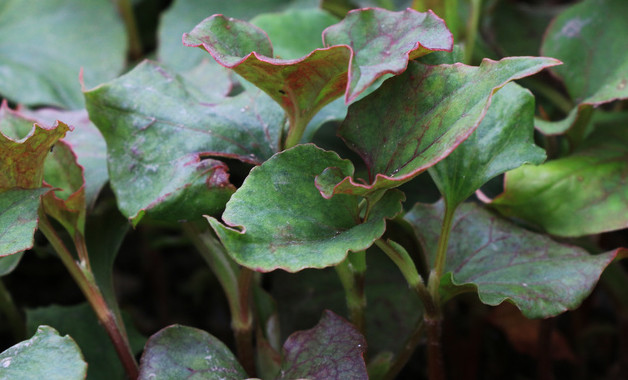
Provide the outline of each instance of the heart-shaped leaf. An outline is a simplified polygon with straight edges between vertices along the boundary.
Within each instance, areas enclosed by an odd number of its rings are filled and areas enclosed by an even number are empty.
[[[221,104],[204,104],[190,94],[177,76],[161,66],[147,61],[125,76],[85,93],[90,117],[101,131],[107,142],[110,180],[123,214],[137,223],[145,211],[150,212],[153,217],[168,220],[191,219],[220,211],[235,188],[229,183],[227,165],[208,157],[228,157],[259,165],[278,149],[279,134],[283,123],[283,113],[265,94],[245,92],[235,97],[227,98]]]
[[[451,36],[443,21],[432,13],[421,13],[411,10],[392,12],[381,9],[365,9],[350,13],[344,21],[328,28],[323,33],[324,49],[316,49],[306,56],[293,60],[274,58],[272,45],[265,32],[246,22],[215,15],[205,20],[184,36],[184,45],[194,47],[200,47],[206,50],[222,65],[232,69],[270,95],[286,112],[290,121],[290,129],[285,145],[290,147],[299,142],[305,128],[314,115],[325,105],[344,94],[347,102],[352,101],[378,78],[385,74],[403,72],[409,60],[436,50],[450,50],[453,44]]]
[[[139,380],[156,380],[183,379],[192,377],[209,380],[240,380],[248,377],[246,373],[233,355],[225,345],[216,338],[204,331],[194,328],[177,325],[173,325],[160,330],[149,339],[141,359]]]
[[[530,92],[511,82],[495,95],[486,115],[474,133],[443,160],[429,169],[431,176],[443,195],[446,202],[450,207],[454,208],[492,178],[498,175],[527,163],[539,164],[545,160],[545,151],[533,144],[534,120],[534,97]]]
[[[626,49],[624,36],[628,35],[628,24],[624,18],[628,11],[628,2],[621,0],[586,0],[573,5],[558,16],[552,23],[546,32],[541,50],[542,54],[560,59],[566,65],[553,69],[563,81],[571,97],[578,106],[572,111],[567,119],[557,124],[551,123],[542,123],[538,126],[544,133],[551,134],[563,133],[577,121],[578,117],[585,109],[628,97],[628,49]]]
[[[506,174],[504,193],[497,197],[491,204],[505,215],[514,216],[540,226],[550,233],[562,236],[579,236],[599,233],[628,227],[628,190],[625,179],[628,168],[628,129],[619,125],[610,125],[603,127],[599,127],[579,149],[569,156],[537,166],[525,166]]]
[[[117,14],[113,3],[108,0],[95,0],[87,2],[80,0],[52,0],[41,2],[35,2],[27,0],[3,0],[0,10],[0,82],[2,86],[0,91],[3,96],[18,103],[30,105],[50,105],[75,109],[82,108],[83,100],[79,78],[81,68],[83,68],[83,80],[87,85],[92,86],[116,76],[124,67],[126,52],[126,39],[123,25]]]
[[[485,59],[478,68],[459,64],[432,66],[412,62],[405,73],[388,80],[375,92],[350,107],[347,117],[338,132],[346,143],[362,157],[368,169],[369,175],[368,183],[348,177],[343,178],[334,172],[326,172],[317,180],[322,194],[330,198],[334,193],[367,194],[376,190],[395,187],[408,181],[446,157],[476,129],[485,115],[495,92],[510,81],[532,75],[547,67],[560,63],[550,58],[517,57],[494,61]]]
[[[441,295],[447,299],[463,291],[470,286],[476,288],[481,302],[490,305],[497,305],[504,301],[512,302],[529,318],[549,317],[577,307],[592,290],[604,269],[616,257],[616,251],[592,256],[579,247],[560,244],[543,235],[527,231],[472,203],[463,203],[455,214],[447,253],[445,273],[449,273],[441,280]],[[417,204],[405,217],[413,226],[425,251],[434,257],[438,243],[444,210],[444,201],[433,205]]]
[[[40,325],[48,325],[53,327],[61,334],[69,334],[80,348],[88,365],[88,379],[93,380],[124,379],[124,370],[116,353],[115,349],[104,328],[99,323],[89,304],[85,303],[74,306],[60,306],[54,305],[47,307],[27,310],[27,329],[32,332]],[[132,325],[127,325],[127,329],[134,354],[139,353],[143,348],[145,340]]]
[[[3,379],[32,379],[67,380],[85,380],[87,365],[84,361],[78,346],[69,336],[62,337],[52,328],[48,326],[40,326],[34,336],[30,339],[19,343],[0,353],[0,374]]]
[[[332,312],[326,310],[317,326],[309,330],[293,333],[283,345],[284,361],[279,379],[287,379],[338,380],[342,379],[363,380],[368,378],[363,355],[366,351],[366,340],[354,326]]]
[[[385,232],[385,218],[392,218],[400,212],[403,194],[399,192],[389,192],[375,205],[366,221],[361,220],[358,205],[359,198],[351,195],[342,195],[328,200],[321,196],[314,183],[315,176],[327,167],[333,167],[344,175],[353,175],[353,165],[333,152],[327,152],[311,144],[297,146],[277,154],[260,166],[253,169],[242,185],[229,201],[222,218],[227,225],[241,229],[226,227],[213,218],[208,218],[210,223],[231,255],[238,263],[258,271],[271,271],[278,268],[293,272],[309,267],[320,268],[337,264],[345,259],[348,251],[361,251],[368,247]]]

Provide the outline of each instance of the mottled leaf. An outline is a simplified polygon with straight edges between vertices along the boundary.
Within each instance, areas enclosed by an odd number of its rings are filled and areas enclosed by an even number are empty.
[[[80,348],[88,365],[88,379],[96,380],[125,379],[125,373],[114,347],[104,328],[100,324],[88,303],[75,306],[60,306],[54,305],[41,308],[27,310],[27,328],[29,332],[35,331],[39,325],[48,325],[53,327],[61,334],[69,334]],[[133,351],[136,355],[142,350],[145,340],[132,325],[126,325]]]
[[[249,377],[226,346],[216,338],[204,331],[194,328],[177,325],[173,325],[160,330],[149,339],[141,359],[139,380],[159,380],[182,379],[190,378],[212,380],[240,380]]]
[[[366,340],[354,326],[330,311],[325,311],[318,325],[311,329],[294,333],[287,339],[283,346],[284,360],[279,379],[290,379],[337,380],[344,379],[366,380],[368,377],[363,355],[366,351]]]
[[[530,92],[511,82],[495,95],[486,115],[474,133],[454,150],[451,154],[430,169],[430,174],[443,195],[448,205],[454,208],[492,178],[498,175],[527,163],[539,164],[545,160],[545,151],[533,144],[534,120],[534,97]]]
[[[0,257],[14,254],[29,249],[33,246],[33,234],[37,228],[38,220],[38,211],[40,203],[40,197],[52,189],[48,188],[27,189],[15,188],[0,192]]]
[[[378,77],[388,73],[399,74],[405,70],[408,64],[408,60],[416,59],[433,51],[451,51],[453,44],[453,38],[443,20],[430,11],[425,13],[417,12],[409,8],[399,12],[392,12],[381,9],[373,8],[349,11],[343,21],[326,29],[323,34],[323,40],[326,47],[337,45],[346,45],[352,48],[352,57],[347,88],[345,94],[346,102],[350,102],[373,83]]]
[[[82,107],[83,101],[79,79],[80,70],[83,69],[83,80],[87,85],[92,86],[116,76],[124,68],[126,52],[126,39],[123,25],[117,14],[113,3],[108,0],[95,0],[87,2],[82,0],[3,0],[0,12],[0,94],[18,103],[30,105],[50,105],[75,109]]]
[[[505,215],[514,216],[540,226],[552,234],[563,236],[581,236],[619,229],[628,227],[628,186],[626,186],[626,176],[628,172],[628,129],[615,125],[599,127],[579,149],[569,156],[548,162],[538,166],[525,166],[506,174],[505,191],[493,201],[492,205]]]
[[[358,251],[368,248],[385,231],[385,219],[393,217],[401,211],[402,192],[389,192],[375,205],[366,221],[361,220],[358,206],[359,198],[351,195],[343,195],[329,199],[323,198],[315,186],[314,177],[324,169],[332,166],[346,175],[353,174],[353,166],[349,161],[341,159],[336,153],[325,151],[311,144],[298,146],[277,154],[260,166],[253,169],[242,185],[229,201],[221,219],[228,225],[235,228],[227,227],[212,217],[208,220],[235,261],[254,270],[267,272],[279,268],[293,272],[309,267],[320,268],[337,264],[345,259],[349,250]]]
[[[73,127],[73,130],[68,132],[62,140],[69,145],[74,153],[77,157],[79,165],[83,167],[83,173],[85,185],[85,196],[88,207],[93,206],[98,195],[108,179],[106,156],[106,143],[100,132],[90,120],[85,110],[75,111],[62,111],[50,108],[45,108],[30,112],[26,110],[22,112],[27,116],[32,117],[38,121],[47,125],[52,125],[56,120],[60,120]]]
[[[362,157],[368,169],[369,175],[368,182],[361,179],[343,178],[333,171],[326,171],[317,179],[322,194],[329,198],[335,193],[366,194],[379,189],[395,187],[408,181],[446,157],[476,129],[485,115],[495,92],[510,81],[534,74],[545,68],[560,63],[549,58],[518,57],[494,61],[485,59],[478,68],[459,64],[432,66],[411,62],[406,72],[385,82],[380,89],[350,107],[347,117],[338,132],[346,143]]]
[[[596,106],[616,100],[628,98],[628,50],[625,43],[625,37],[628,33],[628,24],[625,17],[628,12],[628,2],[621,0],[588,0],[573,5],[558,16],[552,23],[546,32],[541,50],[542,54],[560,59],[566,64],[553,70],[563,81],[569,94],[578,106],[569,114],[567,119],[557,124],[541,123],[538,127],[546,134],[562,133],[569,129],[587,107]]]
[[[123,214],[137,223],[146,210],[155,218],[170,220],[191,219],[220,211],[235,188],[229,182],[228,168],[225,164],[209,157],[229,157],[256,164],[263,162],[278,149],[279,133],[283,125],[283,112],[262,92],[246,92],[217,104],[204,104],[189,93],[178,77],[159,65],[147,61],[125,76],[85,93],[90,117],[101,131],[107,142],[110,181]]]
[[[193,47],[200,47],[208,51],[221,65],[232,69],[270,95],[286,112],[290,121],[289,136],[301,136],[306,125],[321,108],[344,93],[347,102],[352,101],[379,77],[389,73],[397,74],[406,69],[408,59],[415,58],[435,50],[450,50],[452,45],[451,35],[445,26],[443,21],[431,13],[420,13],[415,11],[391,12],[380,9],[367,9],[350,13],[344,21],[328,28],[323,32],[324,49],[316,49],[306,56],[295,60],[274,58],[273,47],[265,32],[246,22],[215,15],[205,20],[184,36],[184,44]],[[299,140],[288,142],[288,146],[296,144]]]
[[[40,326],[34,336],[30,339],[17,344],[0,353],[0,379],[35,379],[58,380],[85,380],[87,365],[83,360],[79,347],[69,336],[61,337],[53,328],[46,326]]]
[[[481,302],[490,305],[495,305],[508,301],[514,304],[529,318],[549,317],[579,306],[592,290],[604,269],[615,258],[616,252],[590,256],[583,248],[557,243],[546,236],[528,231],[472,203],[464,203],[456,211],[450,236],[446,262],[445,275],[441,282],[441,295],[447,299],[472,287],[476,288]],[[438,243],[444,210],[444,201],[432,205],[418,204],[406,215],[406,219],[412,223],[425,251],[429,252],[433,261]]]
[[[324,30],[328,27],[338,22],[339,20],[325,11],[317,8],[310,8],[308,9],[292,9],[279,13],[274,13],[262,14],[250,20],[251,24],[256,26],[264,31],[272,42],[273,52],[277,58],[288,59],[296,59],[306,55],[312,51],[319,48],[323,48],[321,36]]]

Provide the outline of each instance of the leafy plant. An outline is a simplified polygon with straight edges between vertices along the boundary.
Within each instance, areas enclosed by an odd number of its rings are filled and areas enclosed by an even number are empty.
[[[400,376],[417,347],[425,347],[428,379],[446,379],[443,325],[452,314],[448,307],[471,293],[484,305],[512,304],[528,319],[549,318],[577,308],[590,295],[607,266],[606,282],[620,310],[625,310],[626,272],[616,261],[627,255],[622,242],[609,246],[590,239],[628,225],[626,171],[628,72],[625,56],[628,4],[622,0],[587,0],[559,8],[522,2],[440,1],[233,1],[228,3],[178,0],[162,14],[156,60],[123,65],[125,54],[137,59],[143,55],[141,31],[149,22],[136,11],[152,3],[65,0],[45,1],[8,0],[0,8],[0,151],[0,275],[10,279],[25,256],[59,258],[90,305],[52,306],[26,310],[26,323],[10,293],[0,281],[1,309],[16,344],[0,354],[0,378],[238,379],[256,376],[265,379],[391,379]],[[226,299],[234,341],[182,323],[158,326],[147,341],[137,329],[138,315],[122,315],[114,286],[115,261],[128,236],[144,235],[144,246],[196,248]],[[507,38],[506,22],[520,11],[534,19],[529,38]],[[40,55],[26,49],[45,38]],[[541,343],[550,333],[535,325]],[[430,203],[430,191],[440,193],[441,200]],[[523,56],[502,56],[512,50]],[[532,9],[544,17],[526,14]]]

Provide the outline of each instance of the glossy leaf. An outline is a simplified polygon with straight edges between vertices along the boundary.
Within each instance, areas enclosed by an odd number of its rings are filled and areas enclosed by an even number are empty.
[[[492,178],[507,171],[514,169],[526,163],[541,164],[545,159],[545,154],[543,150],[535,145],[533,141],[534,123],[534,98],[531,93],[512,83],[507,85],[495,95],[486,115],[474,133],[454,150],[451,154],[430,169],[430,174],[442,193],[448,205],[454,208]]]
[[[494,93],[510,81],[532,75],[545,68],[560,63],[550,58],[517,57],[494,61],[485,59],[478,68],[460,64],[429,66],[418,63],[410,63],[406,72],[385,82],[380,89],[350,107],[347,117],[338,132],[346,143],[362,157],[368,169],[369,175],[368,181],[339,176],[335,173],[327,171],[318,180],[322,194],[330,198],[334,193],[367,194],[375,190],[396,187],[408,181],[446,157],[473,132],[484,118]]]
[[[368,379],[365,362],[363,356],[366,351],[366,340],[353,325],[329,311],[325,311],[318,325],[309,330],[293,333],[283,345],[284,361],[279,379],[301,379],[305,378],[315,380]]]
[[[496,305],[506,301],[513,303],[529,318],[549,317],[577,307],[593,289],[605,267],[614,259],[616,252],[590,256],[583,248],[560,244],[543,235],[528,231],[472,203],[464,203],[457,210],[450,235],[444,278],[441,282],[441,294],[446,299],[475,287],[482,302],[489,305]],[[433,205],[417,204],[405,217],[414,227],[424,249],[433,256],[438,243],[445,204],[441,201]]]
[[[564,120],[553,123],[539,123],[539,130],[548,135],[563,133],[573,126],[583,112],[588,108],[628,97],[628,49],[626,49],[624,36],[628,35],[628,25],[625,21],[625,14],[628,14],[628,2],[621,0],[587,0],[571,6],[554,20],[546,32],[541,50],[542,54],[560,59],[566,64],[553,70],[563,81],[571,97],[577,105]]]
[[[210,223],[231,255],[238,263],[258,271],[271,271],[278,268],[293,272],[309,267],[320,268],[334,265],[344,260],[349,250],[359,251],[367,248],[384,233],[386,218],[391,218],[400,212],[403,195],[399,192],[389,192],[373,208],[367,221],[361,222],[358,206],[359,198],[348,194],[324,200],[315,186],[314,177],[324,169],[331,166],[346,175],[353,174],[353,165],[333,152],[328,152],[308,143],[277,154],[260,166],[253,169],[243,184],[229,201],[221,219],[228,225],[235,228],[226,227],[213,218],[208,218]]]
[[[74,109],[81,108],[83,104],[79,75],[82,67],[84,81],[89,87],[116,76],[124,68],[126,52],[126,39],[123,25],[117,14],[113,3],[108,0],[95,0],[87,2],[80,0],[4,0],[0,12],[0,94],[15,102],[28,105],[49,105]]]
[[[352,57],[345,99],[347,103],[352,101],[378,78],[385,74],[401,74],[407,67],[408,61],[422,56],[434,51],[451,51],[453,44],[453,37],[443,21],[431,11],[424,13],[417,12],[409,8],[399,12],[392,12],[374,8],[349,11],[343,21],[326,29],[323,34],[323,40],[326,47],[337,45],[346,45],[352,48]]]
[[[261,92],[246,92],[217,104],[204,104],[189,93],[178,77],[159,65],[147,61],[123,77],[86,93],[89,115],[107,140],[110,180],[122,213],[137,223],[146,210],[156,218],[171,220],[191,219],[220,211],[235,188],[229,182],[228,168],[225,164],[209,157],[228,157],[259,165],[278,149],[279,132],[283,124],[283,112]]]
[[[100,380],[121,379],[125,378],[125,373],[111,341],[103,327],[99,323],[89,304],[86,303],[74,306],[60,306],[54,305],[35,309],[27,310],[27,328],[29,332],[36,330],[38,325],[48,325],[53,327],[61,334],[67,334],[71,336],[81,350],[88,365],[88,379],[93,380]],[[142,350],[145,340],[132,325],[126,325],[133,352],[137,354]]]
[[[619,229],[628,227],[628,188],[625,181],[626,172],[628,168],[628,129],[615,125],[610,125],[595,131],[580,149],[569,156],[548,162],[539,166],[525,166],[506,174],[505,191],[493,201],[492,205],[505,215],[516,217],[542,227],[551,234],[563,236],[581,236]]]
[[[301,136],[306,125],[321,108],[344,93],[346,102],[352,101],[379,77],[389,73],[397,74],[406,69],[408,59],[415,58],[436,50],[450,50],[452,45],[451,35],[445,26],[443,21],[431,13],[420,13],[415,11],[391,12],[380,9],[368,9],[350,13],[344,21],[328,28],[323,32],[324,49],[316,49],[306,56],[295,60],[274,58],[273,47],[265,32],[244,21],[227,18],[221,15],[215,15],[205,20],[184,36],[184,44],[193,47],[200,47],[206,50],[222,65],[231,69],[270,95],[286,112],[290,121],[291,134]]]
[[[0,192],[0,257],[11,255],[32,248],[33,244],[33,236],[38,224],[38,211],[40,203],[40,197],[52,189],[48,188],[26,189],[15,188]]]
[[[54,329],[48,326],[40,326],[34,336],[30,339],[17,344],[0,353],[0,375],[2,379],[36,379],[59,380],[85,380],[87,365],[83,360],[80,350],[74,341],[68,336],[61,337]]]
[[[159,380],[182,379],[191,377],[209,380],[240,380],[248,377],[236,359],[226,346],[216,338],[204,331],[194,328],[177,325],[173,325],[160,330],[149,339],[141,359],[139,380]]]

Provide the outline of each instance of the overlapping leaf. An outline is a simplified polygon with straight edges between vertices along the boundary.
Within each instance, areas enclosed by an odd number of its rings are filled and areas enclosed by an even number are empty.
[[[348,177],[342,177],[332,170],[325,171],[317,180],[321,193],[330,198],[335,193],[366,194],[379,189],[395,187],[408,181],[446,157],[473,132],[484,118],[494,93],[510,81],[532,75],[545,68],[560,63],[552,58],[517,57],[498,61],[484,60],[478,68],[461,64],[430,66],[412,62],[405,73],[385,82],[380,89],[359,102],[352,105],[339,133],[346,143],[362,157],[369,171],[368,183]]]
[[[352,101],[378,78],[387,73],[399,74],[405,70],[408,60],[436,50],[451,50],[452,38],[443,21],[431,13],[421,13],[411,10],[400,12],[391,12],[380,9],[366,9],[350,13],[344,21],[326,29],[323,34],[324,48],[315,50],[301,59],[289,60],[274,58],[272,46],[265,32],[246,22],[215,15],[205,20],[184,36],[184,45],[204,48],[223,66],[230,68],[263,90],[282,106],[287,113],[295,136],[301,136],[309,120],[325,105],[344,94],[347,102]]]
[[[401,211],[402,192],[388,192],[371,211],[369,218],[362,224],[358,207],[359,198],[351,195],[341,195],[332,199],[324,199],[314,185],[314,177],[327,167],[333,167],[344,175],[353,175],[353,166],[348,160],[343,160],[335,153],[322,150],[307,143],[277,154],[262,165],[253,169],[243,184],[229,201],[222,218],[227,225],[241,229],[228,228],[215,219],[209,218],[210,223],[233,258],[241,264],[258,271],[271,271],[278,268],[293,272],[310,267],[320,268],[334,265],[344,260],[348,251],[359,251],[367,248],[384,233],[386,218],[392,218]]]
[[[27,310],[27,329],[34,332],[40,324],[52,326],[61,334],[69,334],[80,348],[88,365],[88,379],[93,380],[99,380],[120,379],[124,378],[124,371],[112,343],[105,330],[99,322],[89,304],[86,303],[74,306],[53,306]],[[137,354],[142,350],[145,340],[132,325],[128,325],[126,330],[128,331],[133,353]]]
[[[24,253],[25,252],[20,252],[7,256],[0,256],[0,277],[8,274],[12,272],[16,268],[20,261]]]
[[[125,76],[85,93],[90,117],[98,127],[107,141],[110,180],[122,212],[136,223],[147,210],[156,218],[169,220],[192,219],[221,210],[234,189],[228,178],[227,165],[208,157],[226,157],[257,164],[271,156],[278,148],[279,133],[283,125],[283,112],[262,92],[246,92],[217,104],[204,104],[189,93],[178,77],[163,67],[147,61]]]
[[[195,377],[210,380],[240,380],[248,377],[246,373],[233,355],[225,345],[216,338],[204,331],[194,328],[177,325],[173,325],[159,331],[149,339],[141,359],[139,380],[170,379],[181,379]]]
[[[32,247],[33,241],[33,234],[36,228],[38,219],[37,215],[41,196],[51,189],[42,187],[44,171],[44,162],[51,148],[70,129],[66,124],[59,123],[50,128],[45,128],[37,124],[33,125],[33,121],[23,118],[14,111],[10,111],[4,102],[0,108],[0,185],[0,250],[0,257],[16,253]]]
[[[466,203],[458,207],[452,227],[446,262],[446,274],[441,283],[441,294],[447,299],[471,286],[475,287],[482,302],[489,305],[497,305],[504,301],[513,302],[527,318],[549,317],[577,307],[592,290],[604,269],[615,257],[616,251],[592,256],[581,248],[557,243],[545,236],[525,230],[474,204]],[[425,250],[433,256],[437,247],[444,209],[443,201],[433,205],[418,204],[406,215],[406,219],[412,224]]]
[[[624,18],[628,11],[628,2],[621,0],[587,0],[572,6],[558,16],[547,30],[541,50],[542,54],[554,57],[563,61],[566,65],[553,69],[563,81],[571,97],[577,105],[577,110],[572,112],[579,113],[584,108],[596,106],[616,100],[628,98],[628,50],[625,45],[625,37],[628,33],[628,24]],[[576,118],[571,114],[571,123],[565,122],[555,125],[546,123],[541,125],[542,130],[550,134],[562,133],[570,127]]]
[[[525,166],[506,174],[504,193],[495,199],[492,204],[503,214],[520,218],[543,228],[550,233],[562,236],[580,236],[624,228],[628,227],[628,187],[625,182],[628,171],[628,129],[619,125],[610,125],[598,129],[581,148],[568,157],[554,160],[539,166]]]
[[[342,379],[361,380],[369,378],[363,356],[366,351],[366,340],[353,325],[329,311],[325,311],[318,325],[309,330],[296,332],[287,339],[283,346],[284,360],[281,371],[281,376],[277,379],[300,379],[305,378],[315,380],[338,380]]]
[[[518,167],[526,163],[540,164],[545,158],[545,151],[533,144],[534,118],[534,98],[532,94],[512,82],[507,85],[495,95],[486,115],[475,132],[448,156],[430,169],[430,174],[439,188],[447,204],[454,208],[492,178],[507,171]]]
[[[79,79],[80,68],[83,68],[85,83],[92,86],[116,76],[123,69],[126,53],[126,39],[123,26],[111,1],[107,0],[95,0],[87,2],[80,0],[3,0],[0,14],[0,95],[19,103],[30,105],[50,105],[75,109],[82,107],[83,101]]]
[[[61,337],[53,328],[46,326],[40,326],[32,338],[9,348],[0,354],[0,374],[3,379],[38,379],[61,380],[85,380],[87,365],[84,361],[78,346],[69,336]]]

